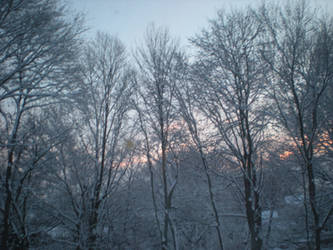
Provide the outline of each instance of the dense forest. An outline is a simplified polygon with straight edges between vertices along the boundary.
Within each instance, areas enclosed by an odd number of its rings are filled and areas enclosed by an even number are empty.
[[[2,0],[0,4],[0,249],[73,249],[77,250],[110,249],[219,249],[223,250],[252,249],[333,249],[333,18],[323,10],[314,8],[312,1],[292,1],[281,4],[266,2],[259,6],[218,12],[199,33],[189,38],[190,49],[185,49],[170,34],[167,28],[150,25],[141,44],[131,54],[116,36],[99,32],[93,40],[83,39],[86,29],[83,15],[74,15],[57,0]]]

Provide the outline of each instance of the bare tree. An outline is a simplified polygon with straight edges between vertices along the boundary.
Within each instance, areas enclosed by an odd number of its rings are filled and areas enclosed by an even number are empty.
[[[15,159],[14,164],[15,168],[12,172],[12,176],[10,188],[12,197],[11,204],[12,208],[10,212],[9,224],[10,234],[8,245],[10,249],[15,247],[23,249],[27,249],[41,243],[42,239],[33,240],[34,237],[39,236],[46,233],[49,225],[40,217],[35,216],[40,213],[40,201],[47,195],[47,191],[43,185],[47,178],[47,172],[52,172],[52,168],[48,166],[54,157],[51,151],[58,144],[64,140],[66,132],[65,130],[53,131],[50,122],[49,112],[44,111],[40,111],[36,113],[30,112],[25,114],[26,119],[22,120],[17,136],[20,140],[20,144],[16,145],[14,153]],[[6,192],[2,192],[1,199],[4,199]],[[2,164],[4,164],[6,159],[2,158]],[[3,187],[0,190],[5,191]]]
[[[178,128],[177,121],[178,117],[175,106],[175,89],[180,79],[183,54],[180,50],[176,42],[171,39],[167,30],[150,26],[146,35],[145,46],[138,49],[136,56],[137,63],[140,73],[138,80],[138,88],[139,98],[136,104],[140,122],[144,137],[145,145],[145,153],[147,157],[147,162],[150,172],[152,195],[155,211],[156,222],[159,230],[162,249],[170,249],[169,231],[171,231],[173,239],[173,248],[178,249],[178,244],[176,228],[173,222],[172,213],[172,198],[177,184],[179,163],[177,156],[176,148],[178,144],[172,135],[172,131]],[[161,178],[162,186],[162,215],[159,214],[158,197],[155,183],[156,181],[154,172],[159,174],[156,176]]]
[[[77,121],[75,145],[59,146],[60,167],[62,171],[58,173],[58,177],[61,181],[61,187],[71,204],[71,209],[66,213],[60,213],[60,217],[67,228],[75,232],[76,249],[94,249],[102,247],[102,235],[104,230],[101,226],[106,215],[107,208],[105,207],[112,194],[119,186],[128,166],[125,161],[128,156],[128,151],[125,146],[125,129],[127,125],[127,113],[129,109],[129,100],[132,89],[131,71],[128,69],[125,48],[118,39],[102,33],[98,33],[96,39],[86,46],[82,59],[82,81],[80,85],[84,94],[77,100],[77,107],[73,110],[72,117]]]
[[[19,132],[27,117],[32,110],[37,110],[44,106],[57,102],[63,97],[72,92],[71,76],[75,76],[75,66],[74,59],[79,43],[79,35],[82,30],[79,19],[65,21],[63,8],[55,1],[1,1],[1,21],[0,49],[1,53],[0,62],[1,77],[0,82],[0,114],[2,135],[1,140],[1,154],[6,156],[6,162],[1,173],[1,188],[5,194],[1,203],[1,246],[3,250],[11,247],[9,243],[15,235],[15,225],[11,224],[16,213],[20,213],[15,205],[15,197],[19,191],[16,184],[25,185],[26,178],[31,172],[31,166],[27,166],[22,173],[19,169],[19,154],[25,142],[24,133]]]
[[[272,82],[270,91],[272,99],[275,101],[277,118],[284,129],[286,134],[294,144],[300,156],[302,169],[305,179],[305,209],[308,214],[308,205],[311,212],[312,219],[306,216],[307,233],[312,227],[315,241],[315,249],[321,249],[321,233],[333,212],[333,203],[324,205],[327,201],[323,200],[324,195],[323,190],[319,191],[320,173],[326,168],[320,162],[324,152],[319,149],[322,143],[330,144],[328,134],[325,128],[328,121],[325,117],[326,109],[332,109],[325,106],[324,98],[333,78],[333,71],[332,20],[323,16],[319,17],[310,7],[306,1],[299,1],[293,5],[289,4],[283,7],[271,6],[263,6],[258,16],[267,29],[268,37],[263,49],[262,55],[270,67],[275,80]],[[309,242],[309,248],[313,248]]]
[[[233,166],[238,166],[242,170],[243,184],[242,193],[251,240],[251,249],[262,249],[262,235],[261,202],[260,198],[261,186],[260,170],[261,166],[261,155],[265,139],[265,129],[268,125],[263,105],[266,67],[260,57],[258,45],[263,33],[263,25],[255,19],[250,10],[242,11],[235,11],[230,13],[218,12],[218,16],[210,22],[210,27],[191,40],[198,50],[196,62],[194,66],[194,85],[196,89],[196,100],[200,109],[211,122],[218,135],[217,145],[223,148],[225,159]]]
[[[205,140],[203,130],[208,129],[200,123],[200,118],[203,115],[197,107],[195,101],[193,97],[195,96],[194,91],[195,91],[189,79],[184,77],[183,83],[180,87],[176,89],[176,96],[179,103],[179,112],[187,125],[188,130],[191,137],[191,141],[186,142],[189,144],[193,144],[195,148],[199,153],[203,169],[207,179],[207,186],[209,194],[210,203],[212,211],[213,212],[216,225],[215,226],[217,234],[220,249],[224,249],[221,226],[221,221],[216,204],[213,190],[213,186],[209,170],[209,164],[207,158],[207,149],[209,145]],[[183,65],[184,70],[189,70],[187,65]],[[184,75],[185,76],[189,75],[187,71]]]

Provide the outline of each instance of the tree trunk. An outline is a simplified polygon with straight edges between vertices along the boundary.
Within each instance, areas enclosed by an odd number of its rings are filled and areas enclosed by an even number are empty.
[[[312,211],[314,222],[314,228],[315,244],[315,248],[316,250],[320,250],[321,248],[320,244],[321,238],[321,229],[320,225],[319,216],[317,209],[316,200],[316,187],[314,182],[314,178],[313,167],[310,158],[308,165],[307,163],[308,179],[308,186],[309,194],[310,206]]]
[[[5,207],[3,217],[3,230],[1,234],[1,250],[6,250],[8,249],[9,231],[9,219],[10,215],[11,199],[11,193],[9,188],[8,179],[8,175],[10,179],[11,172],[11,168],[9,167],[7,168],[6,183],[6,196]]]
[[[89,231],[88,242],[89,250],[95,250],[97,249],[96,244],[97,237],[96,233],[98,218],[98,204],[95,205],[97,206],[94,206],[92,213],[90,216],[89,221]]]
[[[4,211],[3,216],[3,230],[1,234],[1,250],[7,250],[8,248],[9,235],[10,227],[9,223],[11,205],[12,201],[12,194],[10,188],[10,182],[12,174],[13,158],[13,154],[14,154],[12,149],[11,148],[8,154],[8,160],[6,174],[6,180],[5,184],[6,198]],[[15,138],[16,137],[16,133],[15,132],[14,137]]]
[[[162,246],[162,250],[164,250],[168,249],[168,238],[169,222],[168,215],[169,211],[169,207],[168,190],[167,185],[166,166],[166,148],[164,134],[162,131],[162,173],[163,177],[164,197],[164,226],[163,233]],[[161,127],[163,132],[164,127],[162,122],[162,126]]]
[[[246,176],[244,176],[245,196],[245,200],[246,212],[248,224],[251,240],[251,250],[260,250],[262,247],[262,240],[260,235],[261,227],[261,211],[258,202],[258,193],[253,191],[251,183]],[[251,195],[254,194],[253,196]]]
[[[207,180],[211,206],[213,211],[216,223],[216,232],[217,232],[220,249],[222,250],[224,249],[223,245],[222,234],[220,227],[220,220],[216,206],[213,193],[211,179],[208,170],[208,165],[202,149],[201,146],[199,146],[199,150],[201,158],[204,168]],[[199,138],[196,138],[198,143],[199,139]],[[200,145],[199,143],[197,144]]]

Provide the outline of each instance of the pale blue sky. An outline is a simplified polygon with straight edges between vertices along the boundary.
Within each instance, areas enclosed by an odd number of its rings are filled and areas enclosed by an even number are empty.
[[[86,13],[86,22],[90,30],[86,35],[93,36],[97,30],[118,36],[125,44],[130,49],[142,41],[142,38],[148,24],[152,22],[156,24],[168,27],[172,35],[179,38],[184,46],[187,42],[187,39],[200,31],[203,27],[207,26],[207,20],[214,17],[217,10],[223,8],[246,6],[250,4],[253,6],[261,2],[261,0],[67,0],[67,2],[72,9]],[[313,0],[312,2],[318,3],[328,10],[333,10],[333,0]],[[281,2],[287,0],[280,0]]]

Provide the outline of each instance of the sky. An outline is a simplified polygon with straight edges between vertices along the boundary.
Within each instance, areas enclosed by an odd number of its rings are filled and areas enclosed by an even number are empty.
[[[261,0],[67,0],[69,7],[75,11],[83,12],[85,14],[86,24],[89,29],[86,36],[92,38],[97,31],[106,32],[117,37],[130,49],[142,43],[143,38],[146,28],[150,23],[154,23],[159,26],[163,26],[168,28],[172,36],[179,39],[182,45],[186,45],[188,38],[200,32],[202,28],[207,27],[208,20],[214,17],[218,9],[228,9],[232,8],[245,7],[249,5],[254,6],[262,2]],[[333,0],[311,0],[330,12],[333,13]],[[287,0],[279,0],[282,2]]]

